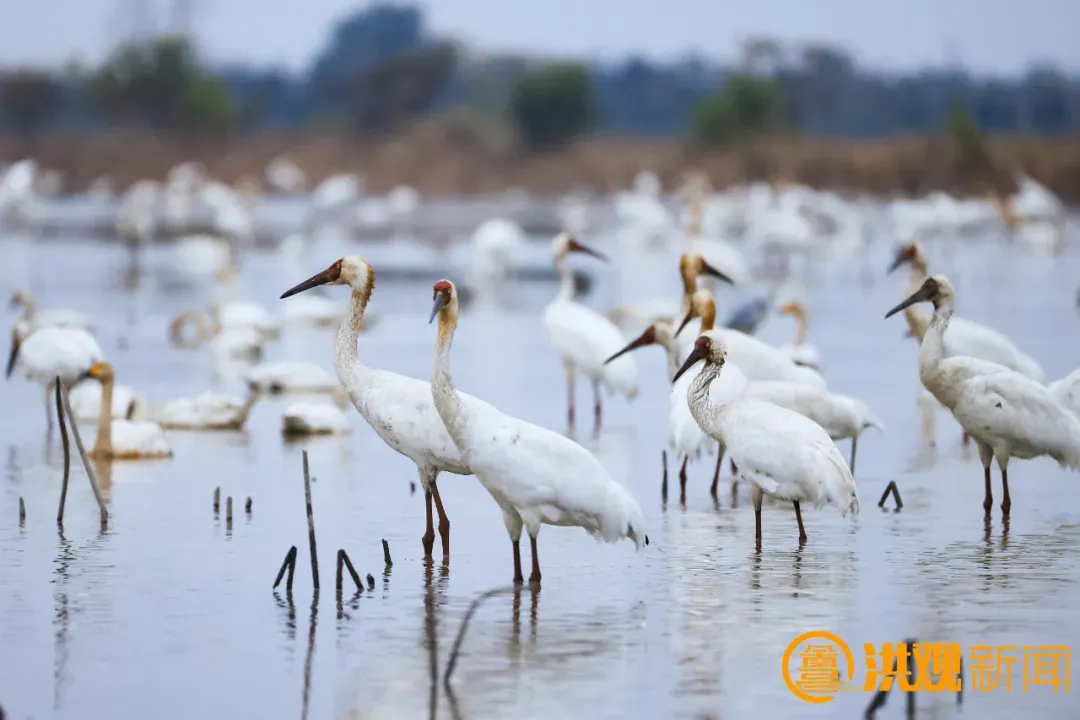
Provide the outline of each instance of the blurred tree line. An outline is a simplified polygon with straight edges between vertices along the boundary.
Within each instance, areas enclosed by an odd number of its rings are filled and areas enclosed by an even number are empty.
[[[764,38],[748,40],[735,67],[719,67],[694,58],[661,66],[636,57],[617,64],[545,65],[521,57],[477,55],[426,31],[419,8],[381,3],[339,21],[306,73],[291,73],[271,68],[209,67],[183,37],[160,37],[120,46],[96,69],[72,67],[53,73],[35,69],[0,70],[0,129],[21,134],[29,146],[45,131],[133,127],[184,138],[216,137],[275,129],[330,127],[370,134],[394,131],[413,118],[464,106],[479,119],[512,123],[528,146],[546,149],[590,131],[658,137],[686,134],[706,145],[726,144],[762,132],[798,132],[813,136],[875,137],[905,133],[927,134],[964,126],[958,114],[978,132],[1051,134],[1073,132],[1080,126],[1080,82],[1045,67],[1014,79],[977,78],[960,70],[939,70],[894,77],[863,70],[841,49],[819,45],[792,46]]]

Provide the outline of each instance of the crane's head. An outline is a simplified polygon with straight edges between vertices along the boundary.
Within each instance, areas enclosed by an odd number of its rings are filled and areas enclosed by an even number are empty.
[[[689,322],[696,317],[700,318],[702,331],[711,330],[715,324],[716,312],[715,298],[709,290],[698,290],[691,297],[688,311],[675,332],[675,336],[679,335]]]
[[[693,349],[686,359],[683,365],[675,375],[672,382],[676,381],[687,371],[699,361],[703,360],[708,364],[716,364],[722,367],[726,358],[726,345],[718,330],[708,330],[700,335],[696,341]]]
[[[458,310],[458,294],[455,286],[451,281],[444,279],[437,282],[433,285],[433,304],[430,317],[428,323],[433,322],[437,315],[441,317],[451,318],[456,317]]]
[[[605,360],[604,365],[608,364],[625,354],[639,348],[657,344],[666,346],[673,336],[670,324],[662,320],[655,320],[645,328],[642,333],[623,348]]]
[[[915,268],[925,271],[927,266],[926,260],[921,247],[917,241],[911,240],[898,248],[893,260],[886,272],[890,274],[903,265],[908,264]]]
[[[699,253],[687,252],[680,255],[679,268],[680,274],[684,281],[684,287],[691,288],[696,286],[696,278],[700,276],[712,276],[734,286],[734,281],[728,276],[709,264]]]
[[[797,318],[804,319],[806,318],[808,313],[804,304],[798,300],[793,300],[783,305],[778,311],[780,315],[791,315]]]
[[[357,255],[350,255],[337,260],[326,269],[286,291],[279,297],[283,299],[322,285],[348,285],[356,292],[368,299],[374,287],[375,281],[374,271],[368,263],[361,257]]]
[[[552,243],[552,252],[553,256],[557,261],[565,258],[569,253],[573,252],[587,254],[606,262],[609,259],[603,254],[583,244],[573,235],[565,232],[564,232],[556,236]]]
[[[885,317],[887,318],[914,304],[927,301],[932,302],[936,309],[946,303],[951,305],[954,299],[954,290],[948,278],[944,275],[939,274],[927,278],[918,290],[887,313]]]
[[[93,379],[103,383],[114,380],[115,374],[113,366],[107,362],[99,362],[92,365],[83,375],[81,379]]]

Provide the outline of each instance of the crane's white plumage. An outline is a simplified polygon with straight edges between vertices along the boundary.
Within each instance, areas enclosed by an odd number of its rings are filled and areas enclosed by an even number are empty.
[[[1075,412],[1080,413],[1080,367],[1063,378],[1052,382],[1048,385],[1048,389],[1061,404]]]
[[[17,370],[27,379],[47,387],[53,383],[58,375],[66,383],[74,382],[91,366],[105,357],[97,340],[83,328],[59,327],[44,327],[23,338],[17,335],[13,339],[13,348],[8,375]]]
[[[431,390],[437,411],[452,439],[480,481],[501,507],[508,532],[516,547],[523,525],[533,543],[533,583],[540,580],[535,540],[542,524],[582,527],[600,541],[615,542],[625,537],[631,539],[639,549],[646,540],[644,517],[638,504],[625,488],[610,477],[601,463],[588,451],[567,437],[502,413],[487,403],[464,401],[453,389],[449,363],[458,307],[456,291],[450,281],[435,283],[435,313],[439,314],[439,332],[432,374]],[[516,567],[516,580],[522,579]]]
[[[844,516],[859,509],[857,490],[851,473],[827,432],[805,416],[774,404],[743,396],[719,406],[711,401],[709,386],[722,372],[726,359],[724,337],[718,330],[711,330],[698,337],[694,350],[681,368],[679,377],[700,361],[705,362],[690,387],[689,404],[694,417],[702,430],[718,441],[736,464],[741,478],[753,483],[755,490],[755,506],[760,540],[760,493],[797,503],[806,502],[819,506],[829,503],[835,505]]]

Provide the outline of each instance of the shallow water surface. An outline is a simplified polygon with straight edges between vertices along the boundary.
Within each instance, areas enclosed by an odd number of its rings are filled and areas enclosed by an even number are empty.
[[[548,528],[540,535],[544,589],[494,596],[478,609],[465,638],[449,696],[440,683],[456,634],[472,598],[511,580],[511,553],[498,509],[472,477],[444,476],[440,484],[453,530],[451,568],[425,566],[420,555],[425,509],[413,465],[384,446],[350,407],[353,435],[286,444],[280,436],[280,414],[289,398],[259,401],[244,433],[168,433],[175,456],[166,461],[118,463],[101,471],[112,520],[101,533],[91,493],[76,459],[63,532],[54,523],[63,465],[57,436],[47,443],[40,388],[15,379],[0,386],[4,471],[0,489],[0,699],[7,718],[159,717],[285,717],[416,718],[429,716],[475,718],[858,717],[870,698],[865,692],[840,693],[834,703],[813,706],[792,697],[780,673],[782,653],[795,636],[814,629],[834,632],[856,652],[857,678],[863,678],[862,644],[918,640],[1017,646],[1079,644],[1080,483],[1050,461],[1013,462],[1012,519],[983,521],[981,473],[976,456],[961,449],[956,423],[939,413],[936,452],[920,449],[915,347],[901,318],[881,319],[902,295],[905,278],[884,276],[891,248],[879,241],[867,256],[813,266],[804,280],[812,322],[809,338],[821,353],[831,389],[864,398],[885,422],[885,434],[870,432],[860,441],[858,471],[862,513],[844,520],[833,508],[804,512],[810,542],[799,550],[793,511],[780,505],[765,508],[763,553],[753,549],[753,515],[745,485],[733,497],[726,464],[717,503],[708,496],[711,462],[691,464],[687,507],[677,501],[676,467],[670,467],[673,496],[663,505],[659,490],[668,405],[662,353],[657,347],[636,353],[642,389],[634,404],[611,400],[600,441],[582,440],[639,499],[650,524],[650,546],[637,555],[629,543],[601,546],[576,529]],[[77,307],[92,316],[121,383],[134,385],[153,402],[212,389],[243,391],[235,373],[215,371],[206,352],[171,349],[165,329],[172,314],[210,298],[209,292],[173,276],[167,247],[153,249],[138,290],[124,289],[125,252],[120,247],[75,240],[6,245],[0,290],[27,285],[43,307]],[[959,246],[934,262],[955,280],[962,315],[999,327],[1059,378],[1077,365],[1076,256],[1037,259],[989,239]],[[463,316],[454,358],[456,385],[532,422],[561,430],[565,421],[564,375],[546,340],[539,314],[555,287],[531,282],[498,306],[477,305]],[[369,364],[427,378],[435,332],[427,323],[430,284],[380,282],[371,307],[379,322],[361,338],[361,355]],[[1037,686],[1024,693],[1019,662],[1009,692],[964,692],[963,711],[981,717],[1072,717],[1073,695]],[[279,310],[279,292],[326,266],[338,255],[321,253],[297,266],[257,253],[246,262],[238,294]],[[333,331],[286,329],[266,358],[314,360],[331,369]],[[313,606],[301,466],[301,450],[310,451],[322,592]],[[361,576],[373,575],[374,589],[335,600],[334,554],[346,548]],[[607,279],[588,301],[607,308],[639,286],[627,282],[635,267],[597,271]],[[275,573],[290,545],[299,549],[293,594],[270,590]],[[923,694],[918,700],[921,716],[957,717],[953,695]],[[876,501],[890,480],[897,481],[905,505],[899,513],[879,510]],[[776,317],[760,333],[771,342],[790,341],[791,320]],[[588,430],[592,400],[584,387],[578,393],[580,425]],[[881,716],[900,717],[902,699],[893,697]],[[721,318],[739,296],[733,289],[721,295]],[[382,538],[389,542],[394,567],[383,569]],[[226,496],[235,502],[231,527],[224,518]],[[222,492],[221,514],[211,510],[216,487]],[[26,524],[18,524],[18,498],[26,504]],[[345,301],[345,290],[330,287],[326,295]]]

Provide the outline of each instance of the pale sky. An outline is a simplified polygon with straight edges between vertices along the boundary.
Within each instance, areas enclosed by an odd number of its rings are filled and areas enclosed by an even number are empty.
[[[524,52],[537,55],[615,60],[633,54],[672,60],[694,52],[710,59],[731,60],[737,55],[740,40],[749,35],[765,35],[793,41],[825,41],[845,47],[864,65],[885,70],[904,70],[956,61],[973,72],[1015,75],[1037,62],[1051,63],[1071,73],[1080,72],[1080,0],[741,0],[425,0],[422,4],[432,33],[459,39],[480,50]],[[214,60],[303,68],[323,44],[334,21],[354,8],[372,4],[361,0],[194,0],[194,28],[202,52]],[[95,63],[132,23],[131,6],[157,6],[158,27],[164,27],[172,0],[0,0],[0,65],[58,65],[74,57],[85,63]]]

